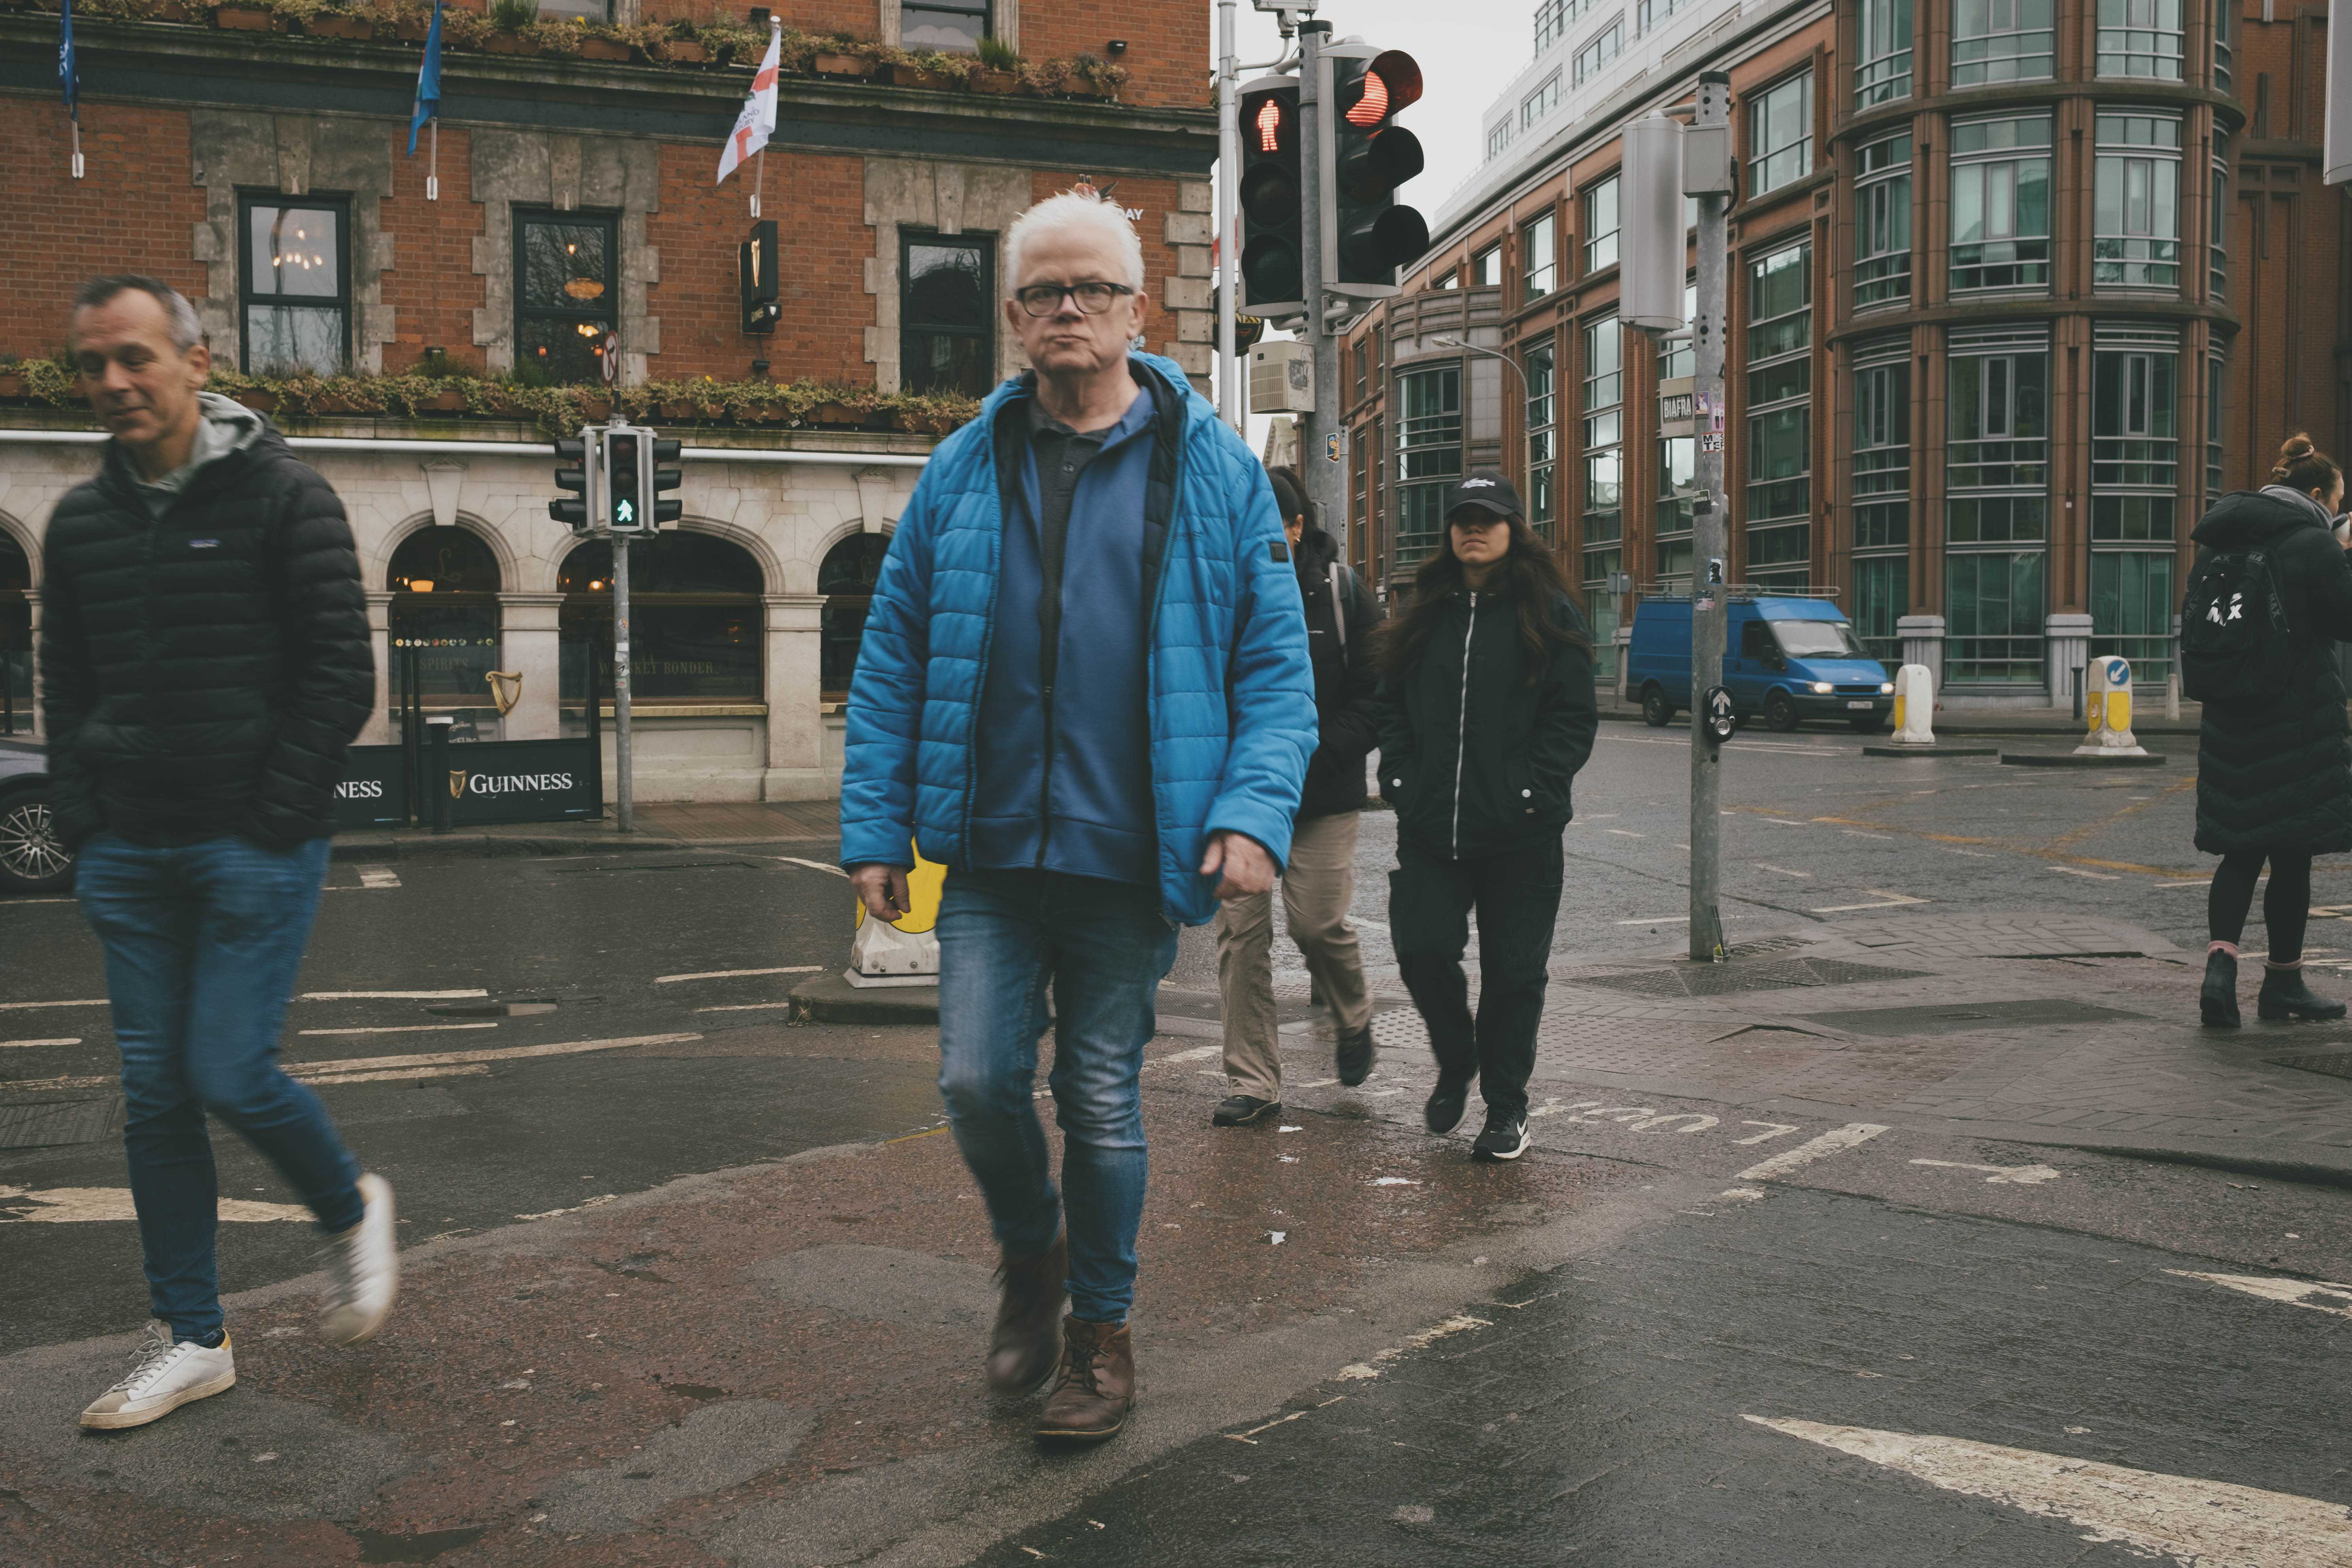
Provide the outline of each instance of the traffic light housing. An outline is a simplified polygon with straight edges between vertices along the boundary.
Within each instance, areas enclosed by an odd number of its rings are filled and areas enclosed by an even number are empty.
[[[558,489],[572,492],[570,499],[556,499],[548,504],[551,518],[568,526],[575,535],[585,535],[593,531],[586,440],[578,438],[555,441],[554,449],[560,465],[553,474]]]
[[[1242,154],[1237,189],[1242,237],[1240,261],[1243,301],[1254,313],[1291,314],[1303,310],[1307,291],[1303,270],[1301,134],[1298,82],[1285,76],[1255,80],[1244,89],[1239,106]]]
[[[683,482],[680,468],[673,466],[681,460],[682,443],[675,439],[654,438],[651,442],[653,525],[677,522],[681,516],[682,501],[661,499],[663,492],[678,489]]]
[[[748,334],[772,332],[780,318],[777,226],[775,220],[762,220],[752,224],[750,236],[739,247],[739,278],[742,331]]]
[[[1322,51],[1332,77],[1324,101],[1333,106],[1322,143],[1323,268],[1325,284],[1394,288],[1396,269],[1424,253],[1430,240],[1423,214],[1394,200],[1395,188],[1420,174],[1425,163],[1419,139],[1393,119],[1423,96],[1423,73],[1411,54],[1360,45],[1334,45]]]
[[[641,437],[635,429],[607,430],[602,434],[605,495],[605,526],[615,533],[642,533],[651,526],[645,513]]]

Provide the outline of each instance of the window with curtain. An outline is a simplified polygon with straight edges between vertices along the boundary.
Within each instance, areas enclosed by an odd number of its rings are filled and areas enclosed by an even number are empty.
[[[2181,122],[2177,117],[2146,112],[2100,112],[2095,116],[2096,158],[2093,276],[2095,286],[2104,288],[2178,290],[2180,282],[2179,208]]]
[[[2231,175],[2228,134],[2217,132],[2213,134],[2209,199],[2209,287],[2211,299],[2218,303],[2227,303],[2227,293],[2231,211],[2229,195]]]
[[[1800,243],[1758,258],[1749,264],[1748,311],[1746,500],[1747,580],[1757,584],[1804,584],[1810,568],[1811,319],[1810,291],[1810,245]]]
[[[1912,136],[1907,132],[1866,144],[1859,150],[1855,194],[1856,262],[1853,287],[1856,308],[1907,302],[1911,295],[1911,255]]]
[[[516,369],[524,376],[557,384],[601,384],[604,340],[617,320],[617,221],[611,216],[518,212],[515,216]]]
[[[1588,187],[1583,199],[1585,213],[1583,256],[1583,270],[1588,274],[1615,264],[1619,258],[1620,205],[1620,175],[1613,174]]]
[[[291,205],[269,196],[241,200],[243,230],[242,366],[248,374],[334,375],[349,370],[352,302],[345,235],[349,210],[341,201],[314,198]]]
[[[1853,614],[1856,634],[1874,656],[1893,662],[1901,657],[1895,622],[1907,608],[1911,439],[1909,334],[1892,334],[1857,345],[1853,357]]]
[[[2182,0],[2097,0],[2096,73],[2102,78],[2126,78],[2177,81],[2183,79],[2185,37]]]
[[[1527,390],[1528,494],[1525,499],[1530,525],[1544,542],[1554,542],[1557,516],[1556,490],[1557,423],[1555,387],[1555,347],[1548,338],[1524,351],[1523,369]]]
[[[1462,369],[1456,363],[1401,374],[1397,380],[1396,414],[1397,455],[1393,563],[1400,573],[1415,567],[1439,546],[1444,530],[1443,505],[1447,488],[1463,474]]]
[[[2054,73],[2053,0],[1955,0],[1952,16],[1953,87],[1963,88],[2014,80],[2049,79]]]
[[[1555,220],[1551,213],[1546,212],[1524,226],[1521,235],[1525,271],[1523,302],[1531,302],[1552,293],[1555,285],[1557,251]]]
[[[2044,328],[1955,330],[1948,339],[1947,559],[1948,679],[1953,684],[2040,684],[2045,666],[2043,615],[2048,505],[2048,333]]]
[[[1950,286],[1953,293],[2047,290],[2051,281],[2051,121],[2047,114],[1956,121],[1951,129],[1952,185],[1952,240],[1950,247]]]
[[[1857,17],[1858,64],[1855,68],[1855,106],[1858,110],[1911,96],[1913,74],[1913,0],[1860,0]]]
[[[1811,79],[1809,70],[1787,79],[1755,99],[1749,108],[1750,154],[1748,195],[1760,195],[1801,178],[1811,172]]]
[[[901,10],[901,42],[906,48],[975,52],[981,41],[993,35],[988,0],[906,0]]]
[[[900,284],[901,383],[908,392],[950,391],[982,396],[995,382],[993,334],[997,312],[992,284],[993,237],[908,233],[902,235]]]
[[[1624,27],[1622,15],[1580,48],[1574,56],[1572,70],[1574,84],[1581,85],[1613,63],[1622,51],[1624,37]]]

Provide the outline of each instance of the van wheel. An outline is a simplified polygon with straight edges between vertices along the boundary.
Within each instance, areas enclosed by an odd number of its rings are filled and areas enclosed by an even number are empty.
[[[71,889],[75,858],[57,837],[47,789],[37,788],[0,800],[0,890],[27,893],[58,893]]]
[[[1643,716],[1648,725],[1654,728],[1668,726],[1676,710],[1666,700],[1661,688],[1654,684],[1644,689],[1642,700]]]
[[[1794,702],[1786,692],[1776,689],[1767,694],[1763,710],[1765,722],[1768,728],[1776,732],[1787,732],[1797,729],[1800,720]]]

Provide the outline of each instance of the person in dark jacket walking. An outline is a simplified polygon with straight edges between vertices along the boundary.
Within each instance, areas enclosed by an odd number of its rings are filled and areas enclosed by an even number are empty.
[[[2335,644],[2352,640],[2352,565],[2332,531],[2346,494],[2344,474],[2301,433],[2285,442],[2269,484],[2258,492],[2231,492],[2216,502],[2193,531],[2200,571],[2217,552],[2263,551],[2284,607],[2287,632],[2286,679],[2267,700],[2203,700],[2199,752],[2196,847],[2222,858],[2209,891],[2209,958],[2200,1002],[2207,1026],[2237,1026],[2241,1017],[2236,991],[2239,943],[2265,860],[2271,874],[2263,901],[2269,954],[2258,999],[2258,1016],[2274,1021],[2343,1017],[2347,1006],[2311,992],[2301,971],[2314,856],[2352,851],[2352,733]]]
[[[1527,1094],[1563,874],[1562,830],[1572,816],[1572,780],[1591,754],[1597,727],[1591,635],[1551,555],[1527,526],[1516,489],[1499,474],[1479,471],[1461,480],[1448,496],[1446,547],[1418,570],[1410,607],[1384,629],[1380,650],[1381,788],[1398,813],[1398,868],[1391,874],[1391,926],[1401,973],[1430,1034],[1440,1078],[1425,1105],[1425,1125],[1441,1135],[1460,1124],[1474,1073],[1488,1114],[1472,1155],[1482,1160],[1514,1160],[1527,1148]],[[1472,908],[1478,918],[1482,992],[1474,1024],[1462,963]]]
[[[1359,815],[1367,799],[1366,761],[1378,741],[1376,683],[1370,649],[1381,612],[1328,534],[1308,524],[1304,489],[1287,470],[1269,471],[1304,605],[1318,717],[1318,744],[1309,763],[1280,886],[1287,927],[1336,1021],[1336,1076],[1350,1088],[1364,1082],[1373,1067],[1372,1013],[1356,930],[1349,922]],[[1212,1114],[1215,1126],[1249,1125],[1280,1113],[1281,1073],[1272,971],[1272,894],[1258,893],[1225,901],[1216,918],[1218,973],[1224,1029],[1223,1063],[1235,1090]]]
[[[358,561],[341,502],[262,417],[203,389],[210,362],[192,306],[163,282],[128,275],[93,279],[77,295],[69,330],[85,394],[111,433],[98,476],[61,498],[45,533],[41,672],[58,832],[80,851],[76,895],[104,948],[113,1026],[122,1058],[126,1153],[153,1317],[129,1373],[83,1411],[84,1426],[139,1426],[236,1382],[215,1271],[216,1175],[205,1123],[207,1111],[237,1130],[274,1164],[331,1238],[320,1336],[348,1345],[379,1329],[396,1293],[395,1220],[389,1184],[359,1170],[315,1095],[276,1065],[279,1029],[324,883],[334,785],[373,700],[374,672]]]

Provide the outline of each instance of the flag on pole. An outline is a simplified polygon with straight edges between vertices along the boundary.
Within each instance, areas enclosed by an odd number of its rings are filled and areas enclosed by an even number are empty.
[[[438,101],[441,95],[441,59],[442,17],[441,0],[435,0],[435,8],[425,44],[414,105],[408,146],[408,156],[415,153],[418,131],[429,121],[437,116]]]
[[[63,101],[70,119],[79,123],[79,90],[78,66],[73,36],[72,0],[62,0],[58,69]]]
[[[723,182],[742,162],[764,148],[777,125],[781,36],[781,23],[772,18],[772,39],[753,80],[752,88],[722,151],[716,184]]]

